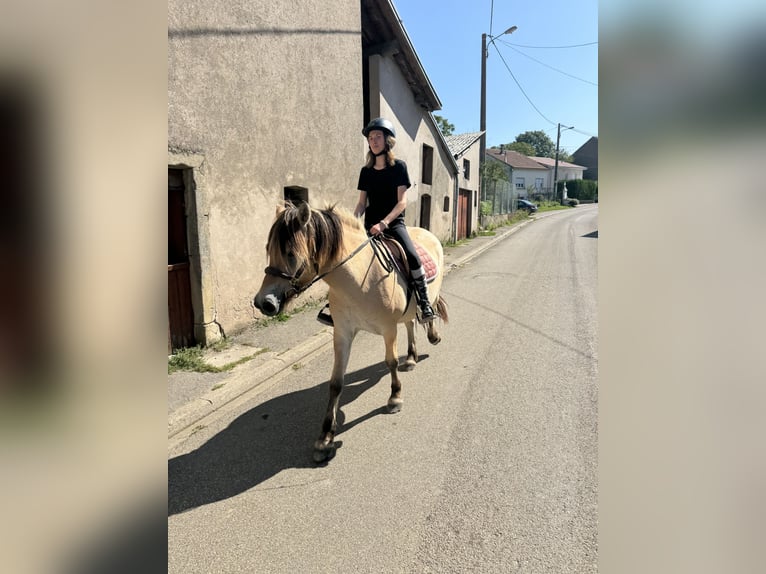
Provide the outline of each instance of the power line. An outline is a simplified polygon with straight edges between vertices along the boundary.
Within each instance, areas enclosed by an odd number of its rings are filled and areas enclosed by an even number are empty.
[[[535,46],[516,44],[511,44],[514,46],[526,48],[537,49],[561,49],[581,47],[589,46],[598,44],[598,42],[591,42],[591,43],[563,46]]]
[[[573,75],[569,73],[549,65],[513,47],[510,43],[504,41],[500,41],[509,47],[516,52],[544,66],[562,74],[568,76],[572,78],[592,85],[598,87],[598,84]]]
[[[595,134],[593,134],[588,132],[573,128],[572,131],[574,131],[583,135],[586,135],[592,137],[599,137]]]
[[[526,93],[521,85],[518,81],[505,60],[502,54],[495,44],[496,43],[492,42],[493,46],[494,46],[496,51],[503,62],[506,68],[516,84],[522,93],[530,104],[541,117],[553,125],[557,125],[557,123],[552,121],[545,116],[537,107],[532,101]]]
[[[491,1],[490,18],[489,34],[491,38],[492,32],[493,17],[494,11],[494,0]]]

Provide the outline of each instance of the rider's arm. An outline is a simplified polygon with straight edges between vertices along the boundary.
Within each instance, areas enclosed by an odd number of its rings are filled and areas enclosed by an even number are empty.
[[[390,213],[383,219],[383,223],[387,226],[406,209],[406,193],[407,187],[403,185],[399,185],[397,189],[398,195],[398,201]]]
[[[360,190],[359,200],[354,210],[354,217],[361,217],[364,213],[366,209],[367,201],[367,191]]]

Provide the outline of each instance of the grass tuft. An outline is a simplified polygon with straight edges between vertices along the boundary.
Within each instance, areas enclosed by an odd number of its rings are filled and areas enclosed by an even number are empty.
[[[172,356],[168,359],[168,374],[179,371],[189,371],[202,373],[207,372],[217,373],[230,371],[239,365],[251,360],[259,355],[269,351],[268,347],[261,349],[254,353],[219,367],[208,364],[204,359],[202,347],[196,346],[196,347],[180,349]],[[209,348],[216,350],[213,345]],[[228,345],[222,348],[228,348]]]

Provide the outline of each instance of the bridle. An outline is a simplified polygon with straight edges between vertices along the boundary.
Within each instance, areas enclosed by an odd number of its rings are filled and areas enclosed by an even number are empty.
[[[305,261],[293,275],[287,273],[273,266],[269,266],[265,268],[264,272],[268,275],[284,279],[290,282],[291,287],[285,294],[285,300],[288,300],[301,294],[317,282],[343,265],[357,254],[368,244],[373,240],[373,236],[369,238],[361,244],[345,258],[330,269],[324,273],[318,274],[310,281],[302,285],[300,284],[299,279],[306,271],[306,263]],[[315,273],[319,270],[315,268]]]

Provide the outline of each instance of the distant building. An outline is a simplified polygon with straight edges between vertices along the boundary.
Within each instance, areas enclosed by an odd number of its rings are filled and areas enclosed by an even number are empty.
[[[508,165],[512,168],[512,185],[519,198],[526,198],[538,195],[546,195],[551,193],[553,176],[549,177],[547,168],[534,159],[515,151],[492,147],[486,150],[487,155]]]
[[[574,152],[572,156],[576,164],[587,167],[587,171],[583,175],[583,179],[598,180],[598,137],[592,137],[587,141]]]
[[[554,171],[558,182],[563,181],[583,179],[585,170],[587,170],[587,167],[559,160],[556,171],[556,161],[554,158],[542,157],[530,157],[535,161],[547,168],[549,173],[549,180],[552,186],[554,179]]]

